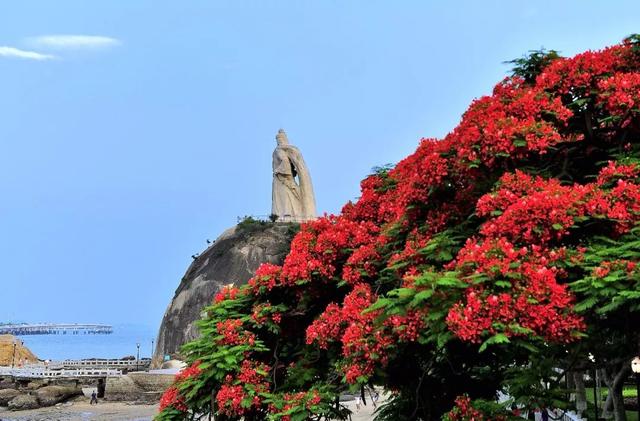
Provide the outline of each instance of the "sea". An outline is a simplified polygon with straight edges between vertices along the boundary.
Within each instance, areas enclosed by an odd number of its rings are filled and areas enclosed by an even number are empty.
[[[129,324],[113,325],[113,334],[88,334],[28,335],[18,337],[40,360],[86,359],[87,358],[120,358],[128,356],[137,356],[138,349],[136,344],[140,344],[140,358],[147,358],[152,356],[152,346],[155,342],[158,331],[157,327]]]

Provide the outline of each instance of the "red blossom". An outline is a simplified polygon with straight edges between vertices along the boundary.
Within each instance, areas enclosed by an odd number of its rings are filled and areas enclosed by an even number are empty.
[[[256,271],[253,277],[249,280],[248,284],[254,293],[258,293],[262,287],[268,291],[272,290],[278,283],[281,272],[281,267],[270,263],[262,263]]]
[[[598,80],[625,66],[629,45],[617,45],[598,51],[587,51],[570,58],[561,58],[554,61],[539,75],[535,84],[543,89],[556,91],[562,94],[583,92],[596,87]]]
[[[608,111],[614,116],[621,117],[630,117],[634,114],[640,113],[640,73],[617,73],[608,78],[598,81],[598,87],[600,91],[598,98],[598,102],[604,105]]]
[[[174,386],[170,386],[163,394],[160,400],[159,408],[160,412],[169,407],[171,407],[177,410],[185,413],[188,409],[185,404],[184,399],[180,394],[179,390]]]
[[[621,164],[615,161],[609,161],[606,167],[605,167],[598,173],[597,182],[598,186],[603,186],[606,184],[611,183],[620,179],[628,181],[632,181],[636,179],[640,176],[640,166],[633,164]]]
[[[218,333],[223,337],[217,342],[221,345],[237,345],[246,343],[252,346],[255,340],[255,335],[248,331],[242,329],[243,322],[239,319],[230,319],[217,323],[217,327]]]
[[[180,371],[175,377],[175,381],[178,382],[188,379],[196,377],[201,373],[200,365],[200,361],[197,360],[189,366]]]
[[[484,274],[497,281],[505,282],[511,287],[504,292],[494,292],[491,284],[485,285],[479,284],[467,289],[464,301],[455,304],[447,316],[447,325],[460,339],[473,342],[479,342],[491,335],[502,333],[508,337],[525,335],[521,328],[527,329],[532,333],[551,341],[566,342],[576,339],[573,333],[582,330],[584,326],[582,319],[571,311],[571,305],[575,300],[564,285],[558,282],[559,271],[553,267],[553,263],[565,257],[565,249],[547,250],[538,247],[518,248],[503,238],[497,240],[487,240],[482,244],[469,240],[458,256],[458,267],[465,274]]]
[[[242,405],[242,401],[245,397],[245,391],[241,385],[234,385],[224,384],[216,394],[216,400],[219,408],[219,412],[231,416],[241,416],[245,411]]]
[[[456,397],[454,408],[442,418],[446,421],[506,421],[506,415],[492,415],[486,414],[474,407],[472,401],[467,395]]]
[[[222,288],[216,295],[214,298],[214,304],[216,304],[226,300],[234,300],[238,294],[240,290],[236,287],[232,285],[227,285]]]

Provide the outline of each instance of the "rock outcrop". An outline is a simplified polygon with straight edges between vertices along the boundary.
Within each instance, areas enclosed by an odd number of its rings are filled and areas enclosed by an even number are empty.
[[[37,357],[27,348],[23,344],[21,340],[12,335],[0,335],[0,366],[21,365],[27,363],[32,363],[38,361]]]
[[[0,392],[0,407],[6,407],[11,400],[12,400],[21,394],[21,392],[15,389],[1,389]]]
[[[186,272],[175,294],[164,315],[157,339],[153,367],[159,367],[165,355],[169,355],[173,358],[180,358],[179,353],[180,347],[185,343],[196,338],[198,334],[195,322],[201,318],[203,308],[211,303],[216,293],[224,286],[229,284],[240,285],[247,282],[261,263],[265,262],[281,264],[288,251],[291,240],[298,228],[297,224],[277,223],[258,221],[248,218],[236,226],[227,230],[209,247],[196,258]]]
[[[64,402],[74,397],[82,395],[82,390],[76,386],[52,385],[44,385],[36,389],[29,387],[17,388],[9,388],[0,390],[0,407],[7,407],[12,410],[23,410],[51,406]]]
[[[67,400],[73,397],[82,395],[82,391],[80,388],[63,386],[52,385],[40,388],[35,393],[40,406],[44,407],[47,406],[52,406],[56,404]]]
[[[10,410],[20,410],[35,409],[41,406],[35,396],[30,394],[20,394],[7,403]]]
[[[145,402],[154,403],[158,401],[163,393],[174,381],[175,374],[167,374],[140,372],[134,372],[118,377],[109,377],[106,384],[105,399],[111,401]]]

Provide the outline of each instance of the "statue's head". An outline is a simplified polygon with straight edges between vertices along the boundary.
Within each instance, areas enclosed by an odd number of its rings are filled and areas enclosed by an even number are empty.
[[[287,136],[284,130],[280,128],[276,136],[276,140],[278,145],[281,146],[288,145],[289,143]]]

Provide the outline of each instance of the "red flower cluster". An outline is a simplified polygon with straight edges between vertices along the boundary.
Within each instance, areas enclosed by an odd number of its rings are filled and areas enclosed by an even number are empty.
[[[175,382],[180,382],[192,378],[199,376],[201,372],[199,365],[201,361],[197,360],[189,366],[178,373],[175,377]]]
[[[415,342],[418,338],[422,329],[425,327],[425,316],[426,310],[422,309],[420,310],[410,310],[404,315],[394,315],[385,321],[385,325],[391,327],[394,334],[400,342]]]
[[[569,186],[562,186],[559,181],[554,179],[546,180],[539,177],[531,177],[517,170],[516,174],[508,174],[501,179],[502,185],[496,192],[482,197],[478,202],[477,211],[478,216],[497,215],[482,226],[481,233],[487,237],[505,237],[514,242],[523,242],[527,244],[544,244],[552,240],[557,240],[568,234],[568,228],[574,224],[574,219],[585,215],[585,210],[582,204],[586,196],[592,190],[579,185]]]
[[[618,180],[632,181],[640,177],[640,166],[633,164],[620,164],[613,161],[609,161],[607,166],[601,170],[598,176],[597,181],[598,186],[601,187]]]
[[[575,339],[572,333],[583,328],[582,319],[570,311],[573,297],[557,279],[564,274],[553,266],[554,262],[565,258],[565,252],[563,248],[547,250],[539,246],[523,247],[519,248],[503,237],[496,240],[486,240],[482,243],[470,239],[458,255],[457,268],[464,275],[482,274],[488,277],[487,282],[473,285],[468,288],[464,302],[459,302],[451,308],[447,317],[447,322],[451,330],[461,339],[479,343],[483,337],[500,333],[510,336],[523,336],[530,332],[551,341],[566,342]]]
[[[360,283],[345,297],[342,308],[332,302],[326,309],[307,329],[306,340],[308,344],[317,343],[320,348],[327,349],[330,343],[340,341],[342,345],[342,352],[347,362],[345,372],[347,382],[352,383],[357,382],[359,377],[368,376],[372,373],[377,363],[384,366],[389,359],[385,351],[393,342],[390,334],[375,329],[374,321],[379,312],[363,312],[376,298],[371,292],[370,285]],[[411,336],[415,329],[410,327],[409,330],[399,329],[406,336]]]
[[[536,85],[546,90],[557,92],[561,94],[583,94],[597,87],[597,83],[599,79],[625,67],[629,49],[629,45],[617,45],[598,51],[587,51],[570,58],[560,58],[551,63],[537,78]]]
[[[225,377],[225,381],[216,395],[216,399],[220,412],[229,416],[241,416],[251,410],[256,409],[261,407],[262,401],[259,395],[268,391],[268,382],[266,378],[269,371],[268,365],[247,359],[242,362],[239,372],[236,377],[229,374]]]
[[[291,252],[286,258],[282,267],[270,264],[265,264],[260,267],[249,283],[254,292],[264,290],[269,291],[277,286],[292,287],[302,285],[310,281],[315,276],[324,279],[332,279],[336,276],[342,275],[344,279],[352,283],[358,281],[363,274],[371,276],[374,270],[370,259],[378,256],[372,245],[380,228],[372,222],[366,221],[358,222],[335,216],[325,216],[325,217],[302,225],[301,230],[291,243]],[[352,254],[344,274],[337,271],[337,267],[344,259],[346,254],[356,249],[355,258]]]
[[[397,187],[393,192],[393,202],[387,202],[382,205],[387,214],[397,219],[401,218],[405,213],[407,207],[413,203],[426,201],[432,188],[441,184],[449,174],[449,162],[442,155],[446,150],[444,144],[436,139],[422,139],[415,153],[401,161],[390,173],[390,177],[398,181]]]
[[[601,91],[597,101],[603,104],[610,113],[615,116],[626,116],[631,117],[631,115],[640,113],[640,73],[618,73],[608,78],[598,81],[598,87]]]
[[[251,385],[254,391],[264,392],[268,389],[268,385],[265,380],[267,375],[269,372],[269,368],[266,364],[246,359],[242,362],[239,374],[237,376],[237,380],[242,384],[246,386]]]
[[[597,278],[603,278],[610,274],[613,270],[614,271],[620,270],[628,276],[632,276],[637,270],[639,268],[637,262],[626,260],[618,260],[614,261],[605,261],[603,262],[593,270],[593,276]]]
[[[257,325],[262,325],[269,320],[276,324],[280,323],[282,316],[279,312],[274,310],[273,306],[269,303],[263,303],[254,306],[253,311],[251,317]]]
[[[353,291],[345,297],[342,308],[334,303],[329,304],[324,312],[307,328],[306,335],[306,342],[310,344],[316,341],[320,347],[326,349],[329,343],[340,340],[345,335],[345,331],[352,326],[365,324],[370,321],[375,317],[375,313],[362,314],[364,310],[371,305],[375,298],[371,293],[370,286],[366,284],[359,284],[354,287]]]
[[[245,343],[252,345],[255,341],[255,335],[251,332],[242,329],[243,322],[239,319],[229,319],[217,324],[218,333],[223,337],[217,341],[221,345],[237,345]]]
[[[547,148],[568,139],[563,139],[558,130],[559,127],[563,127],[572,114],[562,103],[560,98],[548,96],[542,89],[523,85],[523,79],[515,77],[506,79],[496,86],[493,95],[483,97],[475,101],[464,115],[461,124],[445,140],[455,141],[458,145],[457,156],[464,163],[476,164],[483,163],[491,168],[498,157],[507,156],[518,158],[526,156],[532,152],[544,153]]]
[[[179,411],[186,412],[188,409],[184,402],[184,398],[180,394],[179,390],[174,386],[170,386],[163,394],[160,400],[159,410],[162,411],[167,408],[171,407]]]
[[[356,203],[348,202],[342,209],[341,214],[345,219],[357,221],[371,221],[377,223],[382,223],[388,220],[389,216],[384,214],[381,210],[381,205],[380,196],[385,185],[384,179],[378,175],[371,175],[363,180],[360,185],[361,189],[361,197]]]
[[[490,416],[475,408],[469,397],[465,395],[456,398],[454,407],[450,412],[445,415],[444,420],[449,421],[506,421],[507,418],[503,415],[498,415]]]
[[[353,285],[357,283],[365,280],[365,278],[372,278],[377,272],[376,263],[381,259],[376,244],[366,244],[355,250],[347,260],[344,266],[342,277],[344,280]]]
[[[251,288],[254,294],[271,291],[278,283],[282,270],[280,266],[268,263],[262,263],[259,267],[253,277],[249,280],[248,284]]]
[[[272,414],[279,414],[287,412],[294,408],[306,408],[307,410],[311,410],[313,406],[317,405],[321,402],[322,398],[317,390],[313,390],[308,392],[286,393],[283,396],[284,404],[281,410],[271,404],[268,411]],[[291,421],[292,417],[289,415],[283,415],[279,419],[283,421]]]
[[[214,304],[216,304],[226,300],[234,300],[237,296],[240,290],[236,287],[232,285],[226,285],[218,292],[214,298]]]
[[[321,349],[327,349],[330,342],[333,342],[339,339],[342,335],[347,322],[344,318],[342,308],[334,303],[330,303],[323,313],[306,329],[306,343],[310,344],[315,342]]]
[[[245,398],[245,391],[241,385],[236,385],[224,384],[216,394],[216,399],[218,406],[220,412],[229,416],[241,416],[245,411],[242,405],[242,402]]]
[[[497,190],[480,198],[475,213],[489,218],[482,226],[480,232],[486,240],[469,240],[456,259],[456,268],[467,274],[486,274],[493,282],[497,281],[508,289],[494,284],[479,284],[469,289],[464,302],[459,302],[450,310],[447,321],[453,332],[462,339],[477,342],[487,335],[504,332],[507,336],[522,335],[531,332],[548,340],[563,341],[573,340],[572,331],[583,329],[583,322],[570,310],[573,299],[557,278],[563,274],[553,266],[554,261],[565,257],[563,248],[553,248],[554,242],[566,236],[571,228],[585,217],[607,218],[614,222],[614,228],[617,233],[626,233],[640,218],[640,185],[636,183],[638,171],[635,165],[623,165],[610,162],[600,173],[594,183],[563,185],[557,180],[531,176],[519,171],[502,176]],[[597,273],[603,274],[607,268],[599,268]]]

